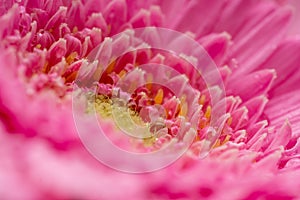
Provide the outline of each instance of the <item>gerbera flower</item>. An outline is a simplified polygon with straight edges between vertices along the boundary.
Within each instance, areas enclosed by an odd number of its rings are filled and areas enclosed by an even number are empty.
[[[68,199],[76,198],[85,199],[115,199],[125,197],[139,199],[202,199],[299,199],[299,130],[298,89],[299,37],[286,37],[292,15],[291,8],[282,1],[187,1],[164,1],[134,2],[121,0],[107,1],[71,1],[5,1],[0,8],[0,58],[2,75],[0,81],[0,135],[1,139],[0,182],[0,194],[5,199],[36,199],[45,198]],[[159,152],[169,146],[168,151],[162,151],[155,161],[134,159],[126,161],[118,152],[106,147],[103,140],[94,140],[93,135],[99,127],[92,122],[99,122],[106,135],[116,145],[126,150],[140,153]],[[95,156],[100,151],[104,163],[116,169],[127,171],[133,164],[149,171],[163,167],[175,160],[172,165],[153,173],[139,175],[125,174],[106,167],[91,156],[83,146],[82,141]],[[216,65],[225,90],[220,92],[219,79],[207,82],[205,70],[195,70],[199,61],[205,66]],[[211,59],[205,60],[197,53],[197,47],[185,42],[193,40],[204,47]],[[169,47],[180,48],[179,52],[168,52],[157,48],[151,41],[162,41]],[[167,30],[152,27],[162,27],[181,32],[170,39],[161,35],[159,30]],[[146,31],[140,35],[136,28],[149,27]],[[165,163],[170,151],[178,153]],[[211,149],[210,153],[204,158],[202,153]],[[225,112],[215,112],[222,108]],[[125,131],[129,136],[124,135],[121,130]]]

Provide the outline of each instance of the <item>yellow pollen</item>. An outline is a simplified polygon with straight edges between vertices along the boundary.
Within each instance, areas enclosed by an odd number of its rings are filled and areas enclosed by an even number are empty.
[[[185,116],[186,116],[188,112],[188,105],[186,101],[186,97],[184,94],[181,98],[181,105],[180,114],[178,115]]]
[[[164,94],[162,89],[159,89],[154,99],[154,100],[156,104],[162,104],[163,100],[163,98]]]
[[[225,139],[224,139],[222,142],[219,138],[213,146],[213,148],[216,148],[221,146],[228,142],[230,139],[230,135],[226,135]]]
[[[69,65],[74,62],[75,58],[79,55],[78,54],[77,52],[72,52],[66,59],[66,61]]]
[[[105,119],[113,119],[117,128],[123,130],[133,133],[137,136],[142,136],[145,146],[153,144],[156,138],[150,130],[150,124],[143,121],[139,114],[125,106],[115,105],[112,100],[108,97],[104,95],[97,95],[96,97],[91,94],[88,98],[88,102],[87,106],[86,113],[89,114],[96,112],[100,116]]]
[[[184,102],[181,107],[180,114],[180,116],[187,116],[188,110],[188,104],[185,102]]]
[[[153,75],[150,73],[149,73],[146,78],[147,79],[147,83],[148,83],[150,84],[146,84],[146,88],[149,90],[151,90],[152,86],[151,82],[152,84],[153,82]]]
[[[199,98],[199,103],[200,105],[204,105],[206,98],[206,96],[205,95],[201,95],[200,100]]]
[[[109,24],[107,27],[108,33],[112,32],[111,31],[112,26]]]
[[[206,113],[205,111],[204,117],[208,119],[210,118],[211,114],[211,106],[207,106]]]
[[[207,120],[200,119],[199,124],[199,128],[202,129],[206,127],[208,122]]]
[[[121,78],[125,76],[127,72],[125,71],[127,70],[122,70],[119,74],[120,79]]]
[[[78,27],[76,26],[75,25],[72,31],[73,33],[77,33],[78,31]]]
[[[110,117],[112,114],[112,101],[107,97],[103,95],[98,95],[95,99],[93,103],[92,98],[94,97],[92,97],[89,99],[87,108],[86,112],[89,113],[93,113],[94,109],[98,113],[103,117]]]
[[[41,44],[37,44],[36,47],[36,48],[41,49]]]
[[[108,66],[105,71],[108,73],[108,74],[113,72],[116,62],[116,60],[113,60]]]
[[[220,146],[221,146],[221,144],[220,139],[218,139],[215,144],[214,144],[212,148],[216,148]]]
[[[143,139],[144,143],[144,144],[146,147],[150,147],[154,144],[157,139],[156,137],[152,136],[153,137],[145,138]]]
[[[71,82],[76,79],[77,75],[77,71],[72,72],[70,75],[69,74],[66,78],[65,76],[65,82],[67,83]]]
[[[227,121],[227,124],[230,126],[232,123],[232,119],[233,121],[232,117],[229,117]]]
[[[42,71],[45,73],[47,73],[49,69],[47,68],[49,68],[49,64],[47,60],[45,63]]]
[[[226,135],[225,139],[222,141],[221,145],[225,144],[226,143],[230,140],[231,136],[230,135]]]

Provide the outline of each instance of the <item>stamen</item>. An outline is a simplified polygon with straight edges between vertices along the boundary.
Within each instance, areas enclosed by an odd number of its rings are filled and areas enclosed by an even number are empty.
[[[41,44],[37,44],[36,47],[36,48],[41,49]]]
[[[232,124],[233,118],[231,117],[229,117],[227,121],[228,126],[230,126]]]
[[[159,89],[154,99],[154,100],[156,104],[162,104],[163,100],[163,98],[164,94],[162,89]]]
[[[204,115],[205,118],[209,119],[211,115],[211,106],[207,106],[206,111]]]
[[[113,62],[111,62],[108,66],[105,71],[106,71],[107,74],[112,73],[114,70],[116,62],[116,60],[113,60]]]
[[[73,33],[77,33],[78,31],[78,27],[76,26],[75,25],[72,31]]]
[[[124,77],[126,74],[127,73],[126,70],[123,70],[118,74],[120,78]]]
[[[188,110],[188,105],[186,101],[186,97],[187,96],[183,95],[180,100],[181,102],[181,107],[179,115],[182,116],[187,116]]]
[[[206,98],[206,96],[205,95],[201,95],[200,100],[199,98],[199,103],[200,105],[204,105]]]
[[[145,85],[146,88],[150,91],[152,88],[153,83],[152,85],[153,81],[153,76],[150,72],[150,74],[147,74],[146,80],[148,84]]]
[[[72,52],[66,59],[66,61],[69,65],[73,63],[75,60],[75,59],[78,55],[78,53],[76,52]]]

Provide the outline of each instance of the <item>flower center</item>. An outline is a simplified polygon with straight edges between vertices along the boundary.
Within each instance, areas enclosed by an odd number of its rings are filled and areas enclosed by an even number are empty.
[[[160,76],[154,69],[162,66],[156,66],[144,67],[136,62],[133,65],[124,58],[130,58],[130,55],[126,54],[111,63],[103,73],[100,79],[97,83],[96,94],[89,99],[86,112],[90,113],[94,111],[98,113],[101,119],[112,119],[116,128],[124,133],[121,137],[126,136],[125,140],[129,140],[133,143],[135,147],[141,148],[145,151],[155,151],[169,144],[173,139],[178,140],[183,139],[190,128],[194,128],[196,133],[195,142],[204,140],[207,136],[207,129],[210,124],[212,110],[209,99],[204,92],[201,96],[198,92],[192,93],[196,89],[192,88],[186,75],[178,74],[172,75],[172,71],[162,70],[162,76],[166,76],[164,82],[159,80],[155,82],[154,77]],[[159,52],[151,51],[151,57],[157,56]],[[137,54],[141,56],[141,52],[134,52]],[[176,92],[179,88],[180,92]],[[171,68],[174,68],[171,63]]]

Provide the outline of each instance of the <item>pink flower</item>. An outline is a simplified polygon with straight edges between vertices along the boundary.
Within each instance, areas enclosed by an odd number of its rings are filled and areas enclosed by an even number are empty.
[[[43,198],[60,199],[117,199],[125,197],[136,199],[260,199],[298,199],[300,182],[299,159],[299,118],[298,71],[300,41],[297,35],[288,36],[289,24],[292,14],[289,5],[283,1],[207,1],[167,1],[161,0],[145,2],[139,1],[134,2],[122,0],[106,1],[87,0],[61,1],[28,1],[15,2],[5,1],[0,8],[0,66],[2,75],[0,79],[0,186],[0,195],[5,199],[39,199]],[[136,39],[130,34],[133,29],[147,26],[164,27],[182,32],[195,40],[204,47],[217,66],[225,86],[226,96],[218,101],[217,106],[226,106],[224,115],[220,116],[217,129],[219,134],[209,155],[201,160],[198,155],[210,134],[209,124],[212,119],[212,100],[209,96],[212,87],[206,85],[192,65],[194,58],[180,57],[154,49],[132,51],[119,58],[105,70],[97,84],[96,110],[110,139],[123,148],[145,152],[161,149],[164,144],[179,136],[185,141],[191,128],[183,122],[186,118],[198,125],[190,149],[178,160],[168,167],[153,173],[135,175],[118,172],[101,164],[88,153],[78,136],[73,118],[72,97],[77,94],[74,88],[75,80],[92,80],[99,71],[99,63],[87,59],[100,44],[100,64],[107,63],[113,59],[111,50],[116,43],[111,42],[114,35],[126,30],[117,42],[118,47],[125,48],[127,39]],[[146,70],[137,69],[139,65],[148,63],[163,64],[180,71],[182,75],[175,75],[167,82],[183,90],[186,98],[175,98],[171,91],[154,84],[140,86],[131,94],[119,90],[118,99],[128,99],[126,110],[132,111],[132,118],[143,125],[150,124],[149,129],[138,130],[140,134],[157,134],[153,140],[127,140],[114,125],[110,117],[113,109],[121,109],[116,121],[125,127],[130,128],[121,106],[113,101],[114,93],[123,77],[124,88],[128,82],[143,83],[143,78],[151,78]],[[89,113],[90,102],[83,98],[80,110]],[[92,133],[97,129],[86,118],[86,131]],[[156,77],[167,75],[165,70],[152,71]],[[117,160],[118,155],[113,152],[106,152],[111,160]],[[186,45],[178,40],[182,50]]]

